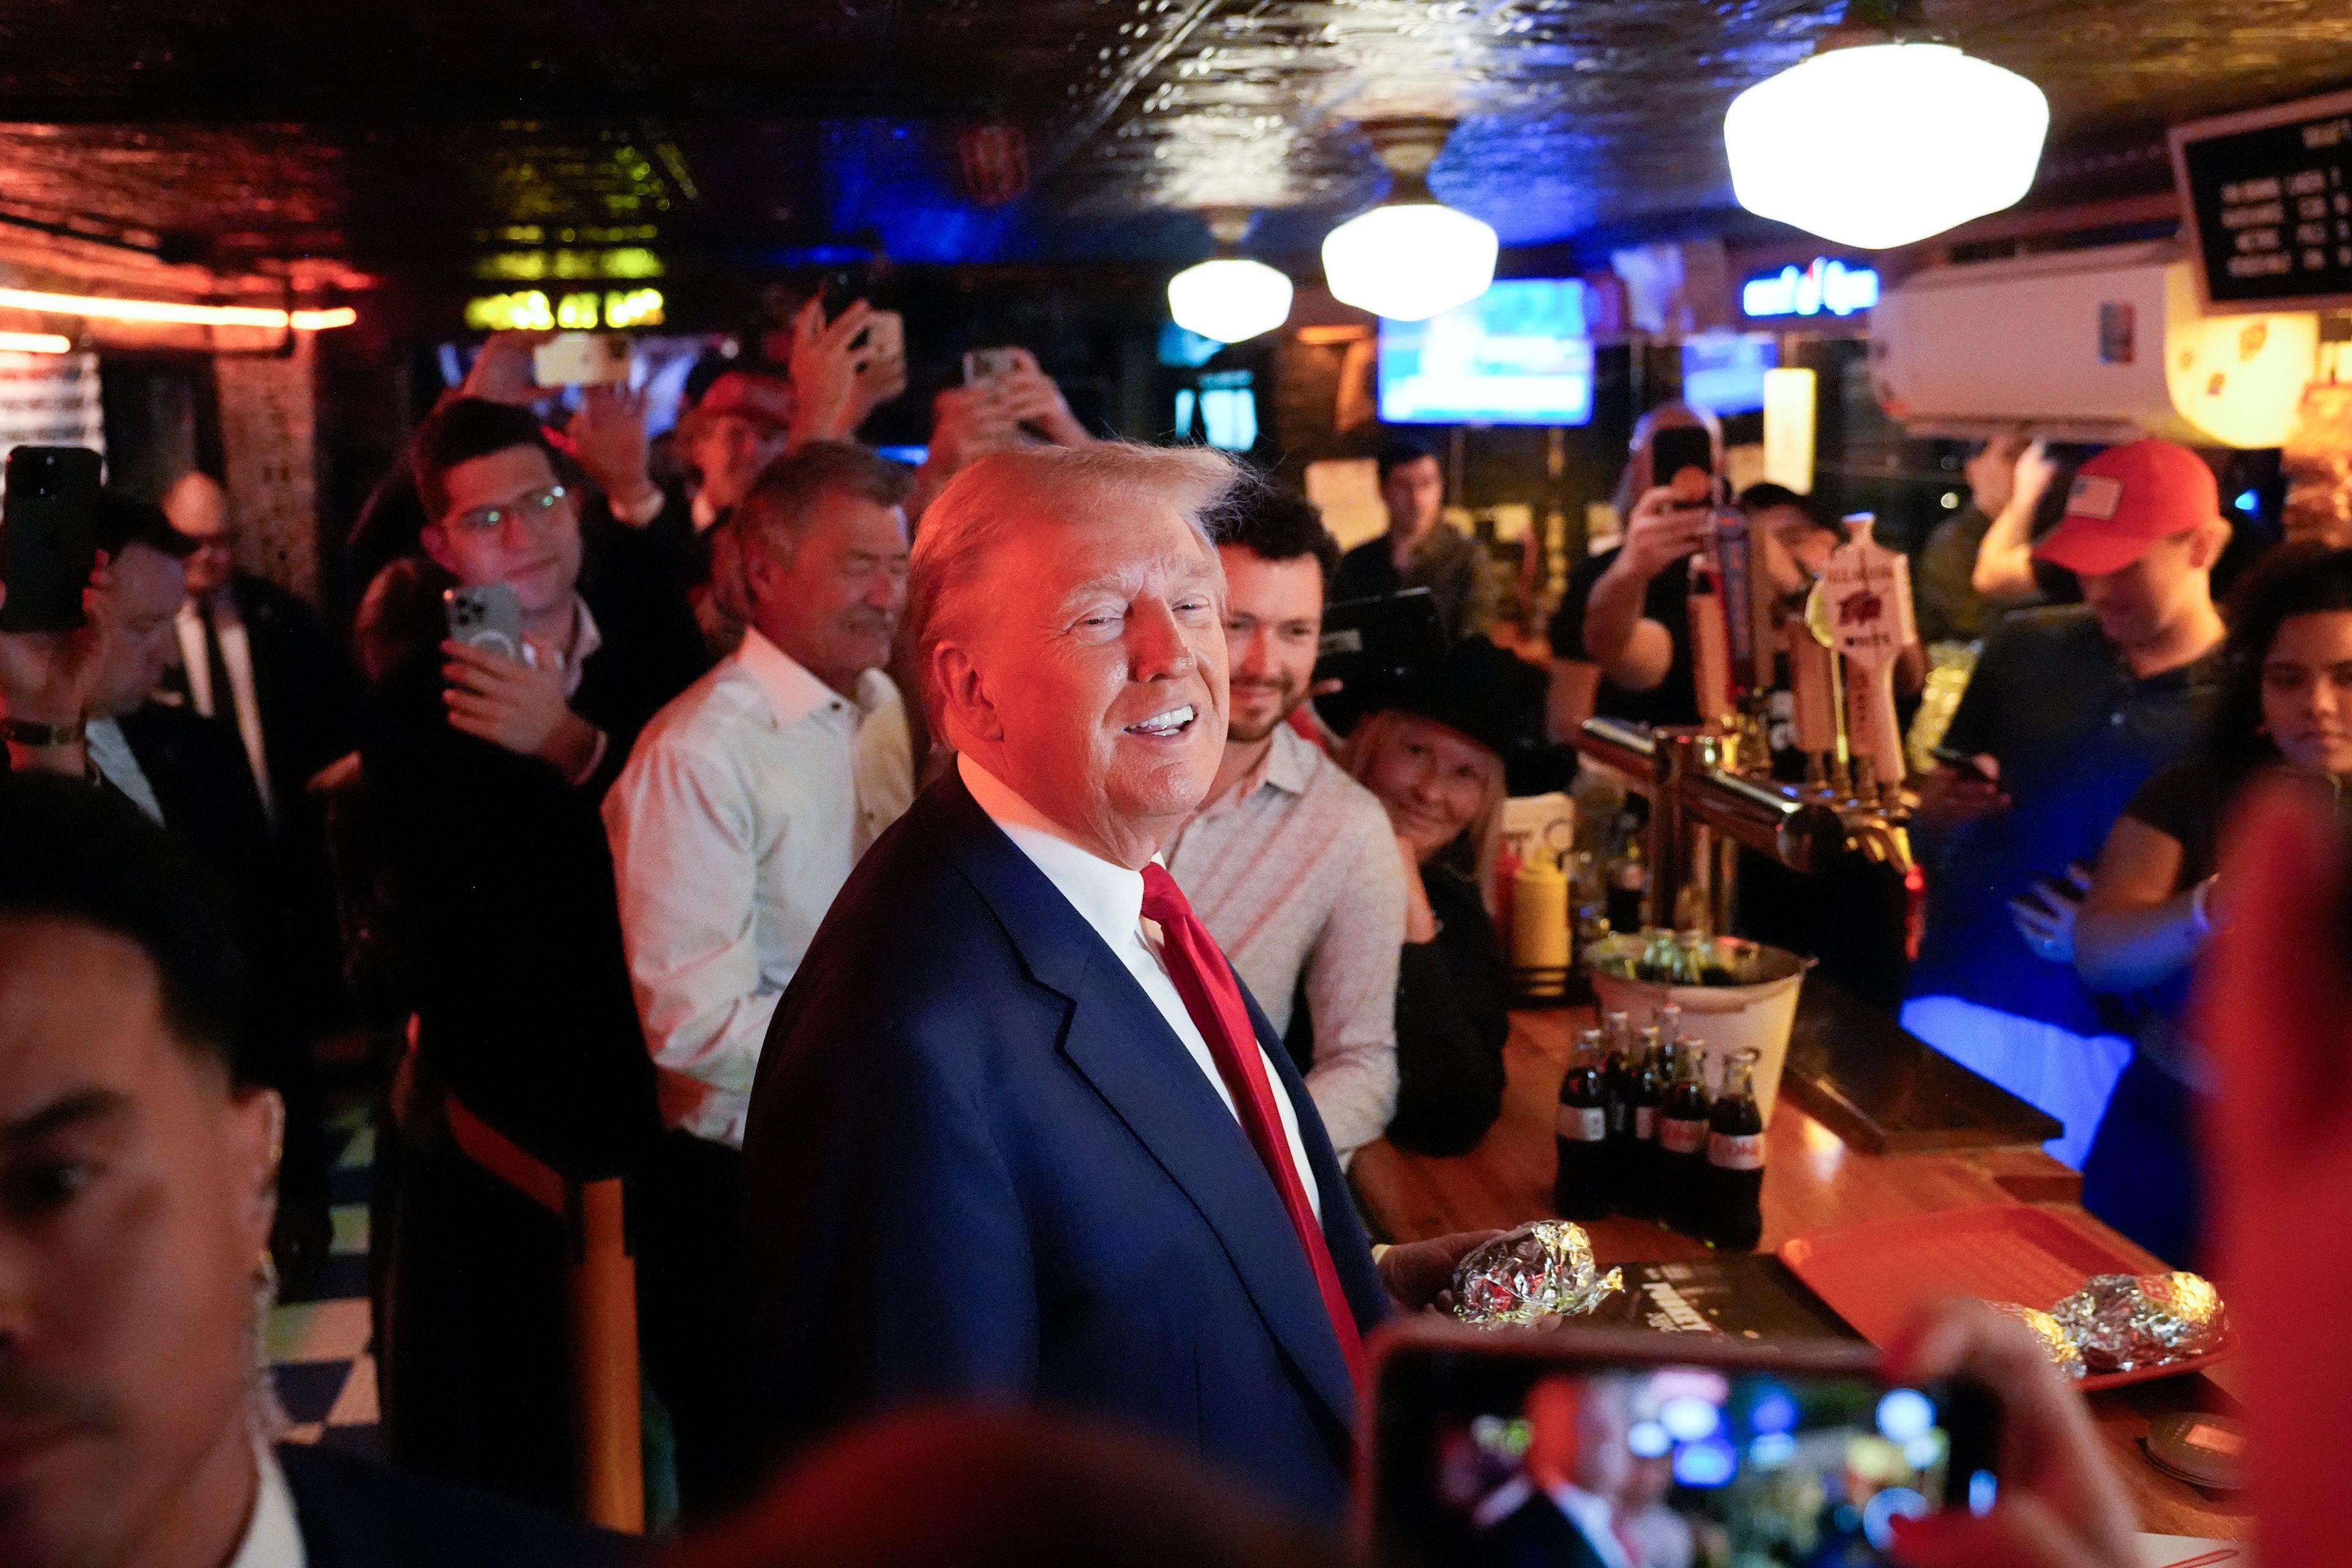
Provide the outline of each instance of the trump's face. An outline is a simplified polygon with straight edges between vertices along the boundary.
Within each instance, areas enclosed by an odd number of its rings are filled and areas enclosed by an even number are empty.
[[[1096,853],[1134,868],[1142,866],[1200,804],[1213,779],[1226,733],[1228,697],[1223,577],[1216,555],[1172,505],[1147,498],[1080,521],[1046,521],[1015,534],[977,585],[961,618],[970,631],[945,652],[952,727],[974,759]]]

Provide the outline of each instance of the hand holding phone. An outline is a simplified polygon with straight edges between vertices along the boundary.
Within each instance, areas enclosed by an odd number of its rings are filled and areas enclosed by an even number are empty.
[[[1959,1378],[1986,1390],[1998,1401],[2000,1417],[1997,1453],[1998,1497],[1987,1510],[1952,1510],[1896,1522],[1893,1531],[1906,1568],[1958,1568],[2011,1563],[2033,1568],[2131,1568],[2139,1563],[2135,1514],[2120,1479],[2108,1460],[2082,1395],[2053,1369],[2042,1344],[2022,1326],[1974,1301],[1955,1300],[1931,1310],[1887,1349],[1887,1375],[1917,1387]]]
[[[1655,430],[1650,442],[1652,484],[1673,490],[1676,500],[1686,505],[1703,505],[1714,500],[1716,449],[1712,435],[1703,427],[1675,426]]]
[[[5,463],[5,501],[0,501],[0,581],[8,584],[10,599],[0,610],[0,633],[59,633],[78,630],[84,625],[84,595],[97,558],[97,521],[101,464],[97,452],[77,447],[23,446],[11,449]]]
[[[632,344],[626,334],[566,331],[538,345],[532,353],[533,378],[541,388],[626,384],[631,374]]]

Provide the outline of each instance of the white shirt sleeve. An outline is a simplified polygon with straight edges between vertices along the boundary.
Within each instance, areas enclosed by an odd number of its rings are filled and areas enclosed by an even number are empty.
[[[633,990],[650,1053],[657,1066],[714,1089],[726,1127],[688,1126],[688,1131],[740,1143],[742,1110],[780,992],[762,990],[755,940],[756,808],[749,788],[724,755],[657,746],[639,749],[609,794],[603,808],[614,858],[618,901]]]
[[[1357,1148],[1381,1137],[1394,1111],[1399,1085],[1395,1023],[1396,994],[1406,900],[1402,864],[1392,837],[1383,831],[1366,833],[1349,882],[1349,898],[1327,921],[1308,952],[1305,975],[1307,1003],[1314,1026],[1314,1057],[1305,1081],[1343,1167]]]

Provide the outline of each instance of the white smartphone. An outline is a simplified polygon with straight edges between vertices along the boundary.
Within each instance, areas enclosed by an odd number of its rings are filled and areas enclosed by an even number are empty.
[[[1011,348],[990,348],[969,351],[962,356],[965,385],[976,385],[1012,373],[1018,366],[1017,351]]]
[[[631,342],[625,334],[565,331],[533,350],[533,378],[540,386],[550,387],[621,384],[629,380],[632,358]]]

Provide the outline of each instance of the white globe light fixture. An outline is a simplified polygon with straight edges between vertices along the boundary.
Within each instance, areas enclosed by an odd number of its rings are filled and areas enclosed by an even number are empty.
[[[1499,246],[1491,226],[1433,200],[1427,184],[1427,170],[1444,146],[1451,123],[1438,119],[1413,118],[1364,122],[1362,127],[1393,176],[1390,195],[1381,205],[1334,228],[1324,239],[1322,256],[1328,286],[1338,300],[1388,319],[1421,321],[1483,295],[1492,282]]]
[[[1290,279],[1271,266],[1234,254],[1248,227],[1248,215],[1218,211],[1210,215],[1210,228],[1218,247],[1218,256],[1178,273],[1168,284],[1170,313],[1178,325],[1202,337],[1227,343],[1244,341],[1281,326],[1289,315],[1294,290]]]
[[[1735,195],[1745,209],[1856,248],[1879,249],[1908,244],[2011,205],[2026,195],[2033,181],[2049,121],[2048,100],[2033,81],[1923,36],[1891,37],[1888,28],[1856,26],[1851,11],[1848,23],[1831,32],[1813,57],[1739,93],[1726,112],[1724,134]],[[1873,8],[1908,35],[1897,6]]]

